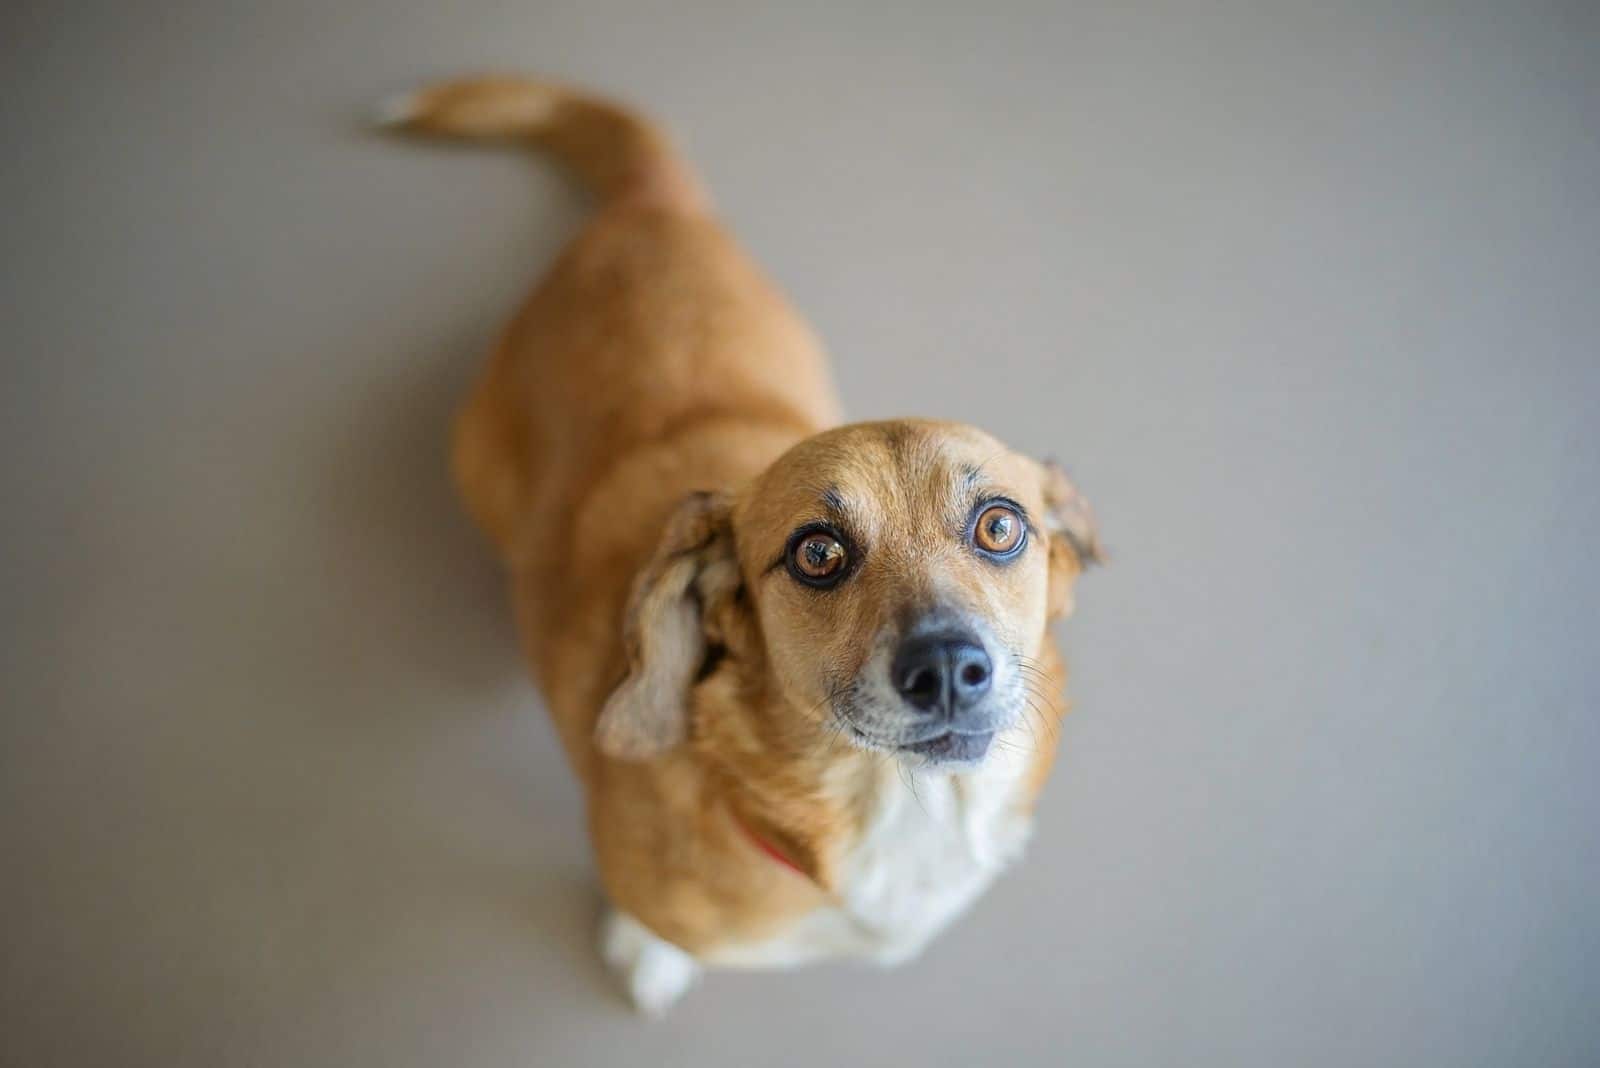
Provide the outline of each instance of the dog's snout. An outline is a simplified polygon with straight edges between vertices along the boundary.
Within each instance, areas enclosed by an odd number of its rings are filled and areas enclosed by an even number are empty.
[[[982,645],[969,634],[940,634],[909,640],[900,648],[891,668],[894,685],[906,702],[920,711],[930,714],[947,714],[967,708],[979,701],[989,690],[993,672],[991,660]]]

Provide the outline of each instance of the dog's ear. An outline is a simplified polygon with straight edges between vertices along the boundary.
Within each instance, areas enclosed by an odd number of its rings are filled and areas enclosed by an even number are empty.
[[[708,628],[716,632],[726,626],[727,605],[738,598],[740,580],[730,527],[730,499],[726,494],[696,493],[685,499],[666,524],[655,553],[634,580],[622,628],[628,674],[607,699],[596,724],[595,738],[600,751],[617,759],[644,760],[662,754],[684,740],[688,733],[689,692],[708,657]]]
[[[1052,460],[1041,464],[1042,492],[1046,508],[1044,524],[1050,534],[1048,618],[1055,619],[1069,614],[1072,608],[1072,582],[1089,565],[1104,563],[1106,558],[1099,541],[1096,523],[1088,502],[1068,478],[1063,468]]]

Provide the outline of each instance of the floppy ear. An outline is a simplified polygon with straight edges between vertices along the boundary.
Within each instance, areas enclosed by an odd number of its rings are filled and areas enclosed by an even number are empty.
[[[1042,487],[1046,510],[1044,523],[1050,534],[1048,613],[1050,619],[1063,617],[1072,610],[1072,581],[1088,566],[1105,562],[1093,514],[1086,499],[1069,480],[1063,468],[1053,460],[1042,463]]]
[[[655,554],[635,578],[622,626],[628,674],[607,699],[596,724],[595,738],[600,751],[617,759],[642,760],[660,755],[684,740],[688,732],[689,691],[707,658],[707,614],[725,615],[721,608],[739,588],[739,578],[729,523],[730,501],[725,494],[697,493],[685,499],[666,524]]]

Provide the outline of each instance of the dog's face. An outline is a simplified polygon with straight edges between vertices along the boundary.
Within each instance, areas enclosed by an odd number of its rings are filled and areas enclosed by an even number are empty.
[[[972,762],[983,758],[995,733],[1018,721],[1026,707],[1028,678],[1050,614],[1051,522],[1044,468],[972,428],[945,424],[895,422],[848,427],[809,439],[784,456],[743,495],[733,513],[734,538],[761,628],[772,677],[795,709],[812,710],[863,747],[896,752],[931,762]]]
[[[922,763],[968,765],[983,759],[995,734],[1015,724],[1027,710],[1030,676],[1048,621],[1069,609],[1071,580],[1099,554],[1087,507],[1059,470],[1016,453],[980,431],[957,424],[897,421],[843,427],[802,441],[732,499],[708,496],[688,504],[664,537],[664,550],[637,588],[630,650],[634,671],[601,718],[600,741],[627,741],[616,714],[651,704],[640,689],[685,686],[705,670],[707,649],[755,659],[793,713],[864,748],[893,752]],[[681,738],[681,723],[648,732],[656,743]],[[651,600],[665,588],[678,611],[651,611]],[[671,677],[644,678],[671,656],[680,658]],[[734,629],[755,629],[758,639],[734,637]],[[692,623],[698,644],[680,633]],[[657,719],[671,710],[645,707]]]

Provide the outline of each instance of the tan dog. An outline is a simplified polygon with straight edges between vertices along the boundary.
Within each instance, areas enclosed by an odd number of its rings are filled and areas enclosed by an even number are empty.
[[[702,965],[776,966],[847,954],[894,962],[914,953],[975,898],[1022,846],[1056,741],[1063,670],[1045,628],[1070,609],[1072,580],[1099,553],[1087,506],[1061,474],[966,426],[917,420],[842,426],[824,357],[812,334],[710,216],[698,183],[655,128],[618,106],[546,84],[491,77],[432,87],[395,103],[388,120],[421,133],[522,142],[553,152],[596,192],[600,208],[510,325],[460,416],[453,470],[470,510],[506,559],[522,638],[571,762],[587,789],[591,834],[611,907],[601,945],[640,1008],[659,1012],[690,986]]]

